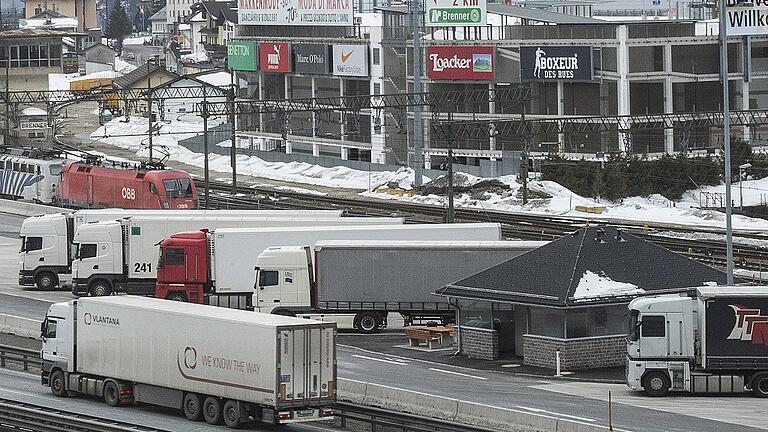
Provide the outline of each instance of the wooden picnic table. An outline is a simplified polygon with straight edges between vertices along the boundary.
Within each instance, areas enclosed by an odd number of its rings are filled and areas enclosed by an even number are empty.
[[[419,346],[425,342],[430,349],[447,347],[450,343],[454,327],[450,326],[406,326],[404,330],[411,346]]]

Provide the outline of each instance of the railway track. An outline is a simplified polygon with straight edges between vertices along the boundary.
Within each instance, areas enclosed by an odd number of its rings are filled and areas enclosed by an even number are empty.
[[[700,234],[714,236],[724,235],[723,230],[707,227],[687,227],[674,224],[611,220],[597,217],[593,219],[581,219],[550,215],[541,215],[458,208],[455,212],[456,222],[489,222],[500,223],[504,237],[528,240],[553,240],[589,225],[606,225],[623,229],[639,237],[712,266],[725,267],[726,263],[724,241],[675,237],[674,233],[689,234]],[[390,216],[403,217],[407,223],[438,223],[444,221],[445,209],[437,206],[391,201],[382,201],[336,197],[326,195],[304,194],[299,192],[258,187],[238,186],[238,196],[231,196],[231,185],[223,182],[211,181],[211,207],[243,209],[250,208],[279,209],[328,209],[343,210],[353,216]],[[738,243],[734,245],[734,261],[737,268],[757,272],[768,271],[768,233],[741,230],[733,234],[753,242],[765,240],[766,248]],[[203,188],[202,182],[198,182],[199,191]]]

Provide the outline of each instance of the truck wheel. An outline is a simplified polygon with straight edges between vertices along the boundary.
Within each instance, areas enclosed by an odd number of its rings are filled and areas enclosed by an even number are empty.
[[[55,370],[52,374],[50,378],[50,387],[53,394],[58,397],[67,397],[68,394],[65,388],[65,379],[63,371],[59,370]]]
[[[175,293],[171,293],[166,296],[166,300],[182,302],[186,302],[187,300],[186,295],[182,293],[181,293],[173,292]]]
[[[751,384],[752,391],[754,396],[764,398],[768,397],[768,373],[760,373],[753,377]]]
[[[215,425],[221,424],[223,415],[222,414],[222,405],[220,399],[214,397],[206,397],[203,403],[203,416],[205,421],[210,424]]]
[[[201,405],[201,400],[199,395],[195,393],[188,393],[184,396],[183,403],[183,411],[186,418],[192,421],[201,421],[203,413]]]
[[[111,295],[112,289],[109,283],[103,280],[98,280],[91,283],[89,287],[89,295],[95,297]]]
[[[118,406],[120,402],[119,393],[119,389],[117,383],[110,380],[105,382],[103,390],[103,396],[105,403],[109,406],[113,407]]]
[[[645,374],[642,381],[643,387],[647,395],[654,397],[661,397],[668,394],[670,385],[668,377],[666,373],[659,371],[652,371]]]
[[[239,406],[238,402],[233,400],[229,400],[224,404],[223,411],[223,420],[226,426],[233,429],[238,429],[242,425],[240,413]]]
[[[51,290],[58,285],[58,279],[53,273],[49,272],[40,272],[35,278],[35,284],[38,290]]]
[[[354,327],[363,333],[369,334],[374,333],[378,331],[381,324],[381,317],[377,313],[373,312],[364,312],[356,315],[354,323]]]

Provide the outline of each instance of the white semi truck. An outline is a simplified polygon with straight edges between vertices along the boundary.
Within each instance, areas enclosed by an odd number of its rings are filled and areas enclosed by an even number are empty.
[[[696,288],[696,294],[668,295],[636,298],[629,305],[630,319],[627,343],[627,384],[633,390],[644,390],[649,396],[663,396],[672,391],[685,391],[693,393],[736,393],[751,391],[756,397],[768,397],[768,287],[740,286],[708,286]]]
[[[336,395],[336,329],[334,324],[308,320],[132,296],[85,298],[51,305],[42,326],[42,385],[50,387],[54,396],[65,397],[80,394],[103,399],[110,406],[144,403],[180,409],[188,419],[237,428],[252,420],[276,424],[316,420],[333,416],[332,406]]]
[[[332,240],[389,241],[438,241],[442,240],[463,241],[501,241],[501,229],[499,224],[484,223],[480,224],[445,224],[357,226],[325,226],[305,227],[293,229],[289,228],[218,229],[211,232],[194,232],[178,233],[161,242],[160,262],[162,266],[158,269],[157,298],[202,302],[204,293],[223,295],[245,294],[253,297],[256,276],[254,271],[260,254],[271,247],[312,245],[320,241]],[[308,259],[302,256],[305,267]]]
[[[508,260],[546,244],[545,242],[507,241],[443,241],[429,242],[407,241],[323,241],[309,247],[294,246],[269,248],[258,257],[254,308],[259,312],[312,316],[324,321],[333,321],[340,325],[347,324],[352,317],[352,326],[362,332],[370,333],[387,326],[388,313],[400,313],[406,322],[437,320],[444,323],[454,318],[455,310],[445,298],[433,295],[440,287]]]
[[[404,221],[400,218],[351,218],[251,217],[209,217],[198,221],[181,215],[165,217],[153,216],[141,217],[137,216],[113,221],[98,222],[81,225],[76,229],[73,240],[76,252],[72,266],[72,293],[76,295],[86,294],[100,296],[121,292],[140,295],[155,295],[159,242],[177,232],[193,230],[244,227],[281,227],[292,230],[298,227],[334,225],[352,226],[357,225],[400,225]],[[248,250],[248,245],[241,245],[240,254]]]
[[[303,210],[299,211],[277,210],[184,210],[182,215],[179,210],[90,209],[64,213],[52,214],[30,217],[23,221],[20,231],[22,245],[19,256],[19,284],[23,286],[35,285],[38,289],[49,290],[57,286],[71,287],[71,264],[74,253],[72,242],[75,230],[81,225],[92,222],[115,220],[131,216],[183,216],[195,219],[226,216],[231,217],[287,217],[340,218],[343,212],[331,210]]]

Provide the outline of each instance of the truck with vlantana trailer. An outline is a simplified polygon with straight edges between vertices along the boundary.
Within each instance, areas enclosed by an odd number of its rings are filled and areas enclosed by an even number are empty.
[[[387,241],[446,241],[497,241],[501,239],[500,224],[439,224],[384,226],[335,226],[291,228],[218,229],[212,232],[191,232],[174,234],[160,243],[160,257],[156,298],[176,298],[183,295],[187,299],[201,299],[205,293],[254,295],[254,288],[256,280],[255,269],[260,254],[271,247],[312,245],[320,241],[332,240]],[[284,300],[294,306],[298,298]],[[275,298],[274,304],[282,303],[283,299]],[[284,312],[278,308],[271,312],[278,313]],[[307,258],[303,256],[303,262],[306,267]]]
[[[269,248],[258,257],[254,306],[256,311],[293,315],[309,315],[325,321],[335,321],[340,324],[351,315],[354,328],[369,333],[387,326],[388,313],[400,313],[407,322],[436,320],[446,323],[454,318],[455,310],[445,298],[433,295],[435,291],[446,284],[486,269],[546,244],[545,242],[505,241],[478,242],[474,241],[403,242],[381,241],[327,241],[317,243],[312,247],[289,246]]]
[[[768,287],[740,286],[709,286],[697,288],[694,295],[667,295],[637,298],[629,304],[630,326],[627,341],[627,385],[634,390],[643,390],[650,396],[663,396],[672,391],[685,391],[693,393],[736,393],[751,391],[756,397],[768,397]]]
[[[254,227],[288,227],[293,230],[303,226],[346,225],[389,225],[402,224],[403,220],[399,218],[321,218],[316,219],[283,217],[275,218],[244,217],[240,218],[222,217],[193,220],[185,216],[166,217],[131,217],[115,221],[99,222],[82,225],[75,231],[73,242],[77,247],[76,255],[72,265],[72,293],[76,295],[85,294],[100,296],[120,292],[141,295],[154,295],[157,271],[158,244],[165,238],[176,232],[191,230],[249,226]],[[248,245],[242,245],[237,254],[248,250]]]
[[[20,229],[21,245],[19,257],[19,284],[23,286],[35,285],[38,289],[47,290],[60,286],[71,287],[71,265],[74,252],[72,242],[75,230],[81,225],[92,222],[115,220],[131,216],[182,216],[197,220],[212,217],[289,217],[338,218],[342,216],[342,211],[308,210],[295,211],[281,210],[186,210],[182,213],[177,210],[102,209],[98,210],[86,210],[29,217],[24,220]]]
[[[103,399],[110,406],[142,403],[180,409],[188,419],[237,428],[252,420],[276,424],[317,420],[333,416],[332,406],[336,396],[336,329],[334,324],[308,320],[132,296],[86,298],[51,305],[42,326],[42,385],[50,387],[54,396],[65,397],[80,394]]]

